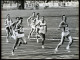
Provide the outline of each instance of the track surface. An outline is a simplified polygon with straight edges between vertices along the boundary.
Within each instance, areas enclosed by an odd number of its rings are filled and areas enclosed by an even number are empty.
[[[64,8],[62,9],[54,9],[38,10],[29,10],[31,11],[27,10],[14,10],[6,11],[2,11],[2,21],[1,19],[2,23],[2,31],[1,38],[2,36],[1,45],[2,49],[0,50],[2,51],[1,54],[2,55],[1,58],[4,59],[78,59],[79,57],[78,58],[79,52],[79,39],[75,39],[75,38],[73,40],[73,44],[71,46],[71,51],[70,53],[66,51],[66,47],[68,43],[68,42],[67,38],[64,43],[59,49],[59,50],[55,55],[54,50],[55,48],[60,41],[60,35],[61,31],[57,30],[59,24],[61,20],[61,17],[59,17],[63,14],[65,14],[69,17],[67,19],[67,23],[68,23],[71,30],[71,35],[72,37],[77,37],[78,38],[79,31],[78,26],[78,9],[74,8],[68,8],[70,9]],[[15,17],[19,16],[23,16],[24,21],[23,22],[24,28],[26,28],[28,29],[25,29],[25,33],[26,39],[28,43],[27,45],[21,45],[17,50],[16,49],[14,53],[16,54],[13,56],[11,54],[12,49],[15,42],[15,40],[11,39],[13,38],[9,39],[10,43],[6,43],[6,39],[5,41],[6,37],[4,36],[6,36],[5,29],[4,31],[5,25],[4,27],[5,16],[9,13],[11,16],[13,21],[17,21],[15,19]],[[36,39],[30,39],[32,40],[27,39],[27,37],[29,33],[30,29],[27,25],[27,24],[26,20],[28,16],[30,16],[33,11],[38,12],[40,12],[41,16],[45,16],[45,20],[47,21],[48,28],[48,32],[46,34],[45,47],[43,50],[41,47],[41,41],[40,39],[38,44],[36,41]],[[35,38],[33,37],[35,36],[31,37],[31,38]]]

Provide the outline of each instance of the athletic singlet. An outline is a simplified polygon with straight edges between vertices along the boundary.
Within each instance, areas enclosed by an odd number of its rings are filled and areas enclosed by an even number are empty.
[[[20,34],[24,33],[24,30],[22,26],[21,25],[17,25],[15,31],[16,29],[16,33],[17,32]]]
[[[34,25],[35,25],[35,17],[31,16],[29,21],[31,22],[29,23],[31,27]]]
[[[10,22],[7,18],[5,21],[5,26],[8,27],[12,25],[12,20],[10,18]]]
[[[40,28],[39,33],[41,33],[45,34],[46,32],[46,22],[42,23],[40,20],[40,26],[39,30]]]
[[[27,20],[29,23],[30,24],[34,22],[32,21],[36,19],[35,18],[34,16],[30,16]]]
[[[65,25],[69,25],[63,21],[62,21],[59,26],[63,32],[65,32],[69,31],[69,28]]]
[[[41,20],[36,18],[35,21],[36,19],[36,24],[35,22],[36,26]]]

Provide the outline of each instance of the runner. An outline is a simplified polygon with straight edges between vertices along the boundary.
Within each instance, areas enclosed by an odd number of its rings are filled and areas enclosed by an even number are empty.
[[[6,38],[6,42],[9,42],[9,40],[8,40],[12,34],[12,31],[11,26],[13,22],[11,18],[10,19],[10,14],[8,14],[5,21],[5,25],[7,37]]]
[[[60,42],[55,49],[55,54],[57,52],[59,47],[63,44],[65,37],[69,39],[69,42],[67,47],[66,48],[69,53],[70,51],[70,47],[72,43],[73,39],[72,41],[72,38],[70,34],[70,31],[67,23],[66,22],[66,16],[64,14],[62,17],[62,20],[60,24],[59,25],[59,29],[63,30],[62,31],[61,36],[61,41]]]
[[[13,56],[14,54],[14,50],[18,48],[16,47],[21,45],[19,44],[27,44],[27,43],[24,33],[22,22],[23,22],[23,18],[21,17],[20,16],[18,23],[16,25],[15,31],[16,37],[15,35],[16,39],[15,37],[16,41],[13,48],[12,53]]]
[[[41,19],[40,23],[38,24],[40,24],[38,28],[39,28],[38,33],[40,36],[37,35],[37,42],[39,42],[38,39],[38,37],[41,37],[42,41],[42,48],[44,48],[45,35],[45,34],[47,31],[47,25],[44,19],[44,15]]]
[[[29,40],[31,35],[32,37],[32,34],[35,30],[35,12],[33,12],[32,16],[30,16],[27,20],[28,26],[32,27],[31,28],[31,30],[28,36],[28,38]]]

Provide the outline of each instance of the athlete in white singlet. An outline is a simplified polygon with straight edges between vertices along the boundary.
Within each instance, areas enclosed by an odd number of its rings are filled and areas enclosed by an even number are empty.
[[[59,47],[63,44],[65,37],[69,39],[69,42],[67,47],[66,48],[69,53],[70,51],[70,47],[72,43],[72,37],[71,37],[69,28],[67,23],[66,22],[66,18],[64,14],[62,17],[62,21],[59,25],[59,29],[63,30],[62,31],[61,36],[61,41],[60,42],[55,49],[55,52],[57,52]]]
[[[37,13],[37,16],[35,20],[37,21],[35,21],[36,29],[36,37],[38,34],[40,24],[39,26],[39,24],[41,20],[40,19],[40,15],[41,14]]]
[[[44,19],[44,18],[43,16],[40,20],[38,28],[39,28],[38,33],[40,36],[42,40],[42,48],[44,48],[45,35],[45,34],[47,31],[47,25]],[[38,34],[37,37],[37,42],[39,42],[38,39]]]
[[[10,19],[10,14],[8,14],[6,19],[5,22],[6,34],[7,32],[6,42],[10,42],[8,40],[11,35],[12,35],[12,31],[11,26],[13,22],[11,18]]]
[[[33,12],[32,16],[30,16],[27,20],[28,26],[32,27],[31,28],[31,30],[28,37],[29,39],[30,37],[35,30],[35,12]]]

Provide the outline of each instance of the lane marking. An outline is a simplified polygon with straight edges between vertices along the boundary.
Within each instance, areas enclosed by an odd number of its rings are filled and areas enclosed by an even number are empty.
[[[58,30],[58,28],[48,28],[48,30],[54,29],[52,30]],[[79,30],[79,28],[70,28],[70,30]],[[32,28],[24,28],[24,30],[30,30]],[[1,28],[1,30],[6,30],[6,28]]]
[[[52,39],[47,39],[46,37],[46,40],[53,40],[57,41],[61,39],[60,38],[56,39],[58,38]],[[73,41],[79,41],[79,37],[72,37],[73,39],[77,39],[75,40]],[[36,38],[29,38],[32,39],[38,39]],[[3,37],[7,37],[5,36],[0,36]],[[40,37],[39,39],[41,39]]]

